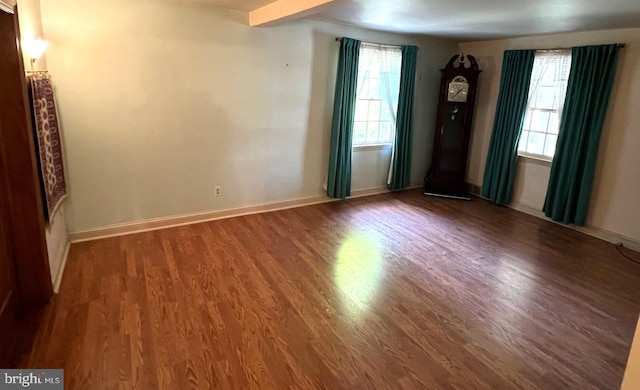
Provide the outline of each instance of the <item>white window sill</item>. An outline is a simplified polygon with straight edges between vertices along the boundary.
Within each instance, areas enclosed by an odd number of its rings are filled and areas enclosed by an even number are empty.
[[[552,159],[546,156],[530,154],[519,153],[518,156],[519,160],[529,163],[535,164],[543,166],[550,167],[552,163]]]
[[[357,145],[353,145],[351,149],[355,152],[367,151],[382,150],[389,150],[392,148],[392,144],[388,143],[384,143],[386,144],[377,144]]]

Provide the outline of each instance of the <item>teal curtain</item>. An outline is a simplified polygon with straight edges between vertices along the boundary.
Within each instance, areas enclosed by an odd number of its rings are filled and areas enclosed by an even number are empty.
[[[585,225],[596,164],[599,140],[614,79],[619,49],[617,44],[596,46],[574,47],[572,51],[572,62],[554,159],[552,163],[549,182],[544,207],[545,215],[556,221],[568,224]]]
[[[496,203],[506,205],[512,201],[514,183],[517,170],[517,150],[526,111],[530,81],[535,55],[535,50],[511,50],[504,52],[503,59],[501,80],[492,134],[486,164],[482,189],[482,196]]]
[[[395,139],[393,146],[392,158],[388,181],[388,189],[393,190],[399,190],[408,187],[410,183],[411,158],[412,144],[412,133],[415,81],[417,54],[418,48],[415,46],[401,46],[402,58],[399,95],[397,111]]]
[[[334,103],[327,187],[327,195],[332,198],[338,198],[343,199],[350,195],[351,185],[351,165],[352,141],[355,109],[359,54],[361,41],[344,37],[341,41],[337,73]]]

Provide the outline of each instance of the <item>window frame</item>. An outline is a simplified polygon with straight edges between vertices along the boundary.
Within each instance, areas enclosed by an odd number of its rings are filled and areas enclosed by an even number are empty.
[[[384,150],[388,150],[392,148],[395,141],[395,134],[396,130],[393,118],[386,120],[381,120],[389,110],[384,105],[393,105],[394,101],[389,102],[389,98],[380,91],[383,87],[381,81],[385,72],[378,68],[378,72],[362,79],[365,84],[362,88],[369,88],[369,84],[370,80],[378,80],[378,85],[379,93],[375,96],[367,91],[369,95],[368,99],[356,97],[356,106],[354,110],[353,130],[354,134],[352,138],[351,146],[353,151]],[[402,60],[401,47],[397,46],[366,43],[367,49],[382,50],[390,50],[397,51],[397,62],[394,61],[394,65],[397,66],[398,72],[389,72],[390,77],[397,76],[398,83],[397,88],[399,91],[400,81],[400,75]],[[379,101],[380,105],[379,114],[377,120],[371,118],[368,110],[364,120],[358,120],[358,103],[362,102],[366,102],[367,110],[371,108],[371,101]],[[366,137],[368,129],[368,124],[375,122],[379,123],[377,139],[367,142]],[[360,142],[356,141],[355,130],[358,123],[365,123],[365,142]],[[380,139],[380,133],[388,130],[380,130],[381,124],[388,124],[390,128],[389,130],[389,139]],[[371,68],[364,69],[360,68],[361,63],[359,60],[359,72],[371,72]],[[360,92],[361,86],[359,82],[356,90]],[[397,116],[397,102],[395,108],[396,112],[392,114]],[[363,47],[361,47],[361,55]]]
[[[535,103],[535,98],[533,95],[527,102],[525,115],[520,133],[521,138],[518,144],[517,155],[522,159],[540,163],[540,165],[550,165],[554,157],[560,130],[559,128],[566,95],[566,90],[567,86],[565,84],[565,89],[562,98],[562,102],[558,108],[542,108],[533,106]],[[534,130],[525,127],[528,117],[534,112],[544,112],[557,115],[558,119],[558,133],[549,132],[551,118],[547,119],[547,124],[544,132]],[[532,133],[544,135],[543,150],[543,154],[533,153],[526,150],[526,144],[524,151],[520,148],[522,144],[522,136],[528,136]],[[568,57],[568,69],[566,79],[554,80],[553,88],[557,88],[556,83],[560,81],[568,85],[568,79],[570,71],[571,61],[571,52],[567,50],[537,50],[535,54],[554,53],[559,54],[563,52],[562,57]],[[553,155],[550,156],[544,153],[546,146],[547,139],[550,135],[556,137],[556,146],[553,150]],[[530,86],[534,82],[532,74],[529,82]],[[533,118],[530,118],[529,122],[533,122]],[[548,89],[548,86],[541,86]]]

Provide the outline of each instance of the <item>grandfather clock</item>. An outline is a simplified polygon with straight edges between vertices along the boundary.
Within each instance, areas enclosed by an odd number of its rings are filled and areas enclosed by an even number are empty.
[[[462,54],[453,56],[442,71],[439,98],[435,129],[431,167],[425,178],[424,193],[429,195],[469,200],[465,179],[470,136],[475,95],[478,77],[481,71],[474,57]]]

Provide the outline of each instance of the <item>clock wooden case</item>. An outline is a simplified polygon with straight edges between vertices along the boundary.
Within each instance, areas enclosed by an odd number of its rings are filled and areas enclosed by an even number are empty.
[[[467,191],[466,177],[467,159],[478,76],[481,72],[474,56],[461,54],[453,56],[442,71],[437,113],[431,166],[425,178],[424,193],[428,195],[440,196],[464,199],[469,199]]]

